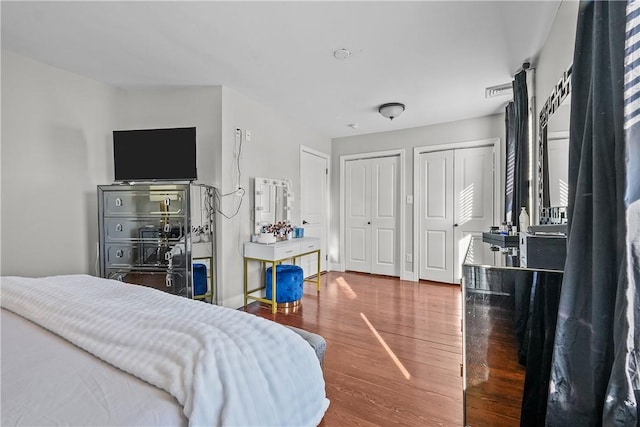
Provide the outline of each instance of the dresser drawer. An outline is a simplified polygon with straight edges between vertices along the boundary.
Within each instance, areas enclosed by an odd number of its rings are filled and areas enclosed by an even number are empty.
[[[103,192],[104,216],[121,216],[144,215],[181,216],[185,214],[186,210],[186,199],[184,190],[152,190],[148,191],[130,190],[114,190]]]
[[[300,243],[300,253],[305,253],[313,251],[318,250],[321,248],[320,241],[319,239],[305,239],[304,241]]]
[[[171,217],[167,219],[158,217],[156,218],[142,218],[108,217],[104,219],[104,225],[105,241],[110,242],[137,241],[156,241],[160,239],[165,239],[176,242],[184,236],[184,224],[181,218]]]
[[[125,244],[106,244],[104,250],[104,260],[106,269],[115,267],[122,268],[147,267],[167,268],[170,266],[177,268],[183,268],[186,263],[186,256],[182,245],[176,245],[172,246],[153,242],[143,243]]]
[[[106,269],[106,278],[121,281],[127,283],[150,287],[170,293],[190,297],[189,293],[190,285],[184,272],[180,271],[173,271],[169,273],[165,271],[145,271],[121,268],[119,269]]]
[[[289,242],[288,240],[287,244],[282,244],[284,245],[274,247],[273,258],[271,258],[276,260],[285,258],[292,257],[300,253],[300,246],[298,242]]]
[[[302,238],[278,242],[274,244],[263,244],[248,242],[244,243],[244,256],[248,258],[273,261],[285,259],[315,251],[320,249],[321,242],[319,238]]]

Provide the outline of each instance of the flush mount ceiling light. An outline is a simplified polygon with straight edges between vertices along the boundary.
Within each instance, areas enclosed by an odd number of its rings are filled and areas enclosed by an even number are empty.
[[[400,115],[405,109],[405,105],[401,103],[386,103],[381,105],[378,110],[381,115],[392,120]]]
[[[333,52],[334,57],[338,60],[344,60],[351,56],[351,52],[349,50],[342,48],[340,49],[338,49]]]

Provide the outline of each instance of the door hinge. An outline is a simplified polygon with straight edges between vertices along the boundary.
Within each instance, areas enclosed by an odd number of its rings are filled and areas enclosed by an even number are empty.
[[[328,168],[326,168],[325,171],[326,175],[328,175]]]

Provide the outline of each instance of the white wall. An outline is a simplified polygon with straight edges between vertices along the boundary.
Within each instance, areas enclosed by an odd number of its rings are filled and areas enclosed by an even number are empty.
[[[218,247],[219,291],[225,306],[236,307],[242,305],[243,291],[243,242],[248,241],[253,231],[253,190],[252,177],[267,177],[292,181],[295,198],[292,208],[291,220],[295,224],[300,224],[299,147],[303,145],[327,154],[331,151],[331,139],[319,135],[275,112],[255,102],[234,90],[227,87],[222,87],[222,153],[220,166],[222,174],[222,192],[227,193],[234,191],[237,184],[236,153],[239,143],[235,135],[235,129],[250,130],[252,134],[250,142],[243,142],[241,160],[241,179],[240,184],[246,191],[238,214],[230,220],[219,215],[218,230],[219,243]],[[230,216],[234,213],[240,200],[236,195],[224,198],[222,208],[224,213]],[[257,271],[252,270],[252,280],[258,280]]]
[[[111,179],[112,170],[111,133],[114,123],[118,90],[92,80],[33,61],[3,49],[1,69],[2,74],[1,183],[2,210],[1,214],[1,236],[2,256],[0,270],[1,275],[21,275],[34,276],[75,273],[94,273],[98,232],[96,186]]]
[[[221,172],[219,167],[221,152],[221,100],[222,88],[218,86],[208,87],[166,88],[125,90],[118,101],[117,128],[122,129],[137,129],[183,127],[196,127],[197,157],[197,167],[198,177],[197,182],[217,186],[221,185]],[[111,178],[110,183],[113,179],[113,174],[111,170]]]
[[[539,113],[561,77],[573,62],[573,57],[579,1],[565,1],[561,3],[546,41],[536,61],[535,89],[536,103],[536,126],[538,122]]]
[[[413,147],[497,138],[503,141],[505,131],[504,114],[490,116],[396,131],[340,138],[332,139],[331,160],[333,174],[331,180],[331,224],[329,246],[329,261],[334,264],[340,264],[342,256],[339,252],[340,208],[339,204],[340,184],[339,170],[340,166],[340,156],[404,148],[406,161],[404,177],[407,195],[413,195]],[[407,205],[405,216],[405,251],[412,254],[414,233],[413,226],[413,205]],[[413,272],[413,263],[400,263],[406,272]]]
[[[157,88],[122,90],[2,50],[2,55],[1,208],[1,274],[33,276],[79,273],[95,274],[96,247],[98,236],[96,186],[113,182],[113,160],[112,131],[116,129],[197,126],[198,181],[213,185],[226,192],[236,189],[234,155],[235,127],[254,132],[252,141],[244,145],[241,161],[242,175],[241,184],[247,191],[238,215],[230,220],[218,216],[218,284],[222,302],[229,307],[239,307],[243,300],[243,282],[242,243],[249,240],[253,227],[251,177],[262,176],[291,180],[297,200],[299,195],[299,146],[304,145],[330,155],[331,142],[231,89],[221,87]],[[232,213],[239,199],[234,196],[225,199],[224,213]],[[300,217],[299,205],[294,202],[291,220],[297,223]]]

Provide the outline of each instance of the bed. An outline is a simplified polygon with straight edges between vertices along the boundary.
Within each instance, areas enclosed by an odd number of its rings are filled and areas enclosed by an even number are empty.
[[[321,366],[314,350],[300,335],[285,327],[250,314],[174,296],[154,289],[84,275],[38,278],[4,277],[0,279],[2,392],[1,397],[1,425],[140,425],[150,426],[209,425],[318,425],[328,406]]]

